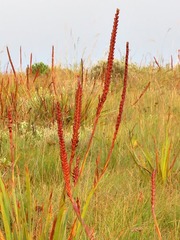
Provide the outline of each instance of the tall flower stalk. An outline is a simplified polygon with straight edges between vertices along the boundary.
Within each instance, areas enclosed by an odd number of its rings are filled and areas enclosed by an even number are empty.
[[[64,177],[65,185],[65,189],[67,194],[70,199],[72,198],[72,194],[70,180],[70,171],[68,162],[67,158],[67,154],[66,150],[64,137],[63,132],[63,128],[62,117],[61,110],[59,102],[58,101],[56,105],[57,117],[58,132],[59,142],[60,150],[60,154],[62,169]]]
[[[69,164],[70,170],[71,172],[71,167],[75,154],[76,148],[78,144],[79,140],[79,132],[81,121],[81,117],[82,99],[82,85],[79,79],[78,81],[78,85],[75,98],[75,108],[74,119],[73,132],[72,141],[71,150],[71,154]]]
[[[116,40],[117,31],[118,27],[119,17],[119,9],[117,9],[116,12],[114,19],[113,30],[112,30],[110,43],[109,50],[107,66],[105,76],[105,80],[102,94],[99,99],[99,103],[98,104],[95,118],[92,131],[87,148],[85,155],[83,159],[82,165],[80,170],[80,174],[81,174],[84,168],[86,161],[92,142],[95,132],[99,118],[105,102],[106,101],[109,90],[109,85],[110,87],[112,69],[114,57],[114,53]]]
[[[105,165],[103,169],[103,172],[105,172],[110,160],[117,136],[118,132],[122,119],[123,110],[125,102],[126,94],[127,85],[128,73],[128,67],[129,51],[129,44],[127,41],[126,45],[126,49],[125,66],[124,79],[123,84],[123,88],[122,92],[121,99],[119,107],[119,111],[116,122],[115,129],[112,142],[108,155]]]
[[[104,85],[103,92],[99,100],[99,103],[97,108],[96,117],[98,118],[102,110],[104,104],[106,100],[108,92],[109,92],[109,88],[111,79],[112,68],[113,66],[114,54],[116,39],[118,25],[119,17],[119,9],[117,9],[116,12],[114,20],[113,29],[111,35],[110,45],[109,50],[108,58],[106,71],[105,74],[105,80]]]
[[[115,129],[113,136],[112,142],[108,154],[105,164],[101,172],[96,178],[95,185],[94,183],[94,188],[95,190],[100,180],[103,176],[106,171],[109,164],[110,160],[114,147],[117,136],[120,126],[122,118],[123,110],[125,102],[126,94],[127,85],[128,73],[128,68],[129,50],[129,44],[127,41],[126,45],[126,49],[125,66],[124,79],[123,84],[123,88],[120,103],[119,107],[119,111],[116,122]]]

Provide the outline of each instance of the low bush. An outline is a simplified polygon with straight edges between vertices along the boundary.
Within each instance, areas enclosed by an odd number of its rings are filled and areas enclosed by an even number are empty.
[[[47,65],[42,62],[38,62],[40,63],[36,63],[32,65],[32,73],[35,74],[38,72],[40,74],[47,74],[49,72],[49,68],[48,65]]]
[[[107,65],[107,61],[102,61],[104,60],[100,61],[91,68],[90,75],[91,79],[97,79],[102,77],[102,79],[105,74]],[[124,72],[124,65],[123,61],[118,60],[114,60],[113,66],[112,69],[111,78],[112,76],[112,81],[119,80],[121,78],[123,78]]]

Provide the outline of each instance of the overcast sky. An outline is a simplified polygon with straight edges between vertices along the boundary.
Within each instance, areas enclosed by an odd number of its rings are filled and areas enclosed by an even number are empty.
[[[113,21],[116,8],[120,8],[120,13],[118,33],[116,47],[116,58],[120,59],[124,54],[126,41],[129,41],[130,47],[130,55],[132,61],[142,64],[152,61],[154,56],[160,61],[169,62],[171,54],[177,63],[177,52],[180,47],[180,0],[87,0],[0,0],[0,69],[4,70],[7,64],[6,46],[8,46],[14,63],[17,68],[19,67],[19,49],[22,45],[23,57],[23,63],[25,67],[29,62],[29,56],[32,51],[34,63],[42,61],[51,65],[51,46],[55,45],[55,56],[56,64],[73,64],[80,61],[80,58],[84,58],[87,65],[101,59],[105,59],[108,48]]]

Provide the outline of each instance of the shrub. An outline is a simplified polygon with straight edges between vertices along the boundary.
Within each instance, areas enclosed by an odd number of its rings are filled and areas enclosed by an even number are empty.
[[[40,74],[47,74],[49,72],[49,68],[47,64],[46,66],[43,62],[38,62],[40,63],[36,63],[32,65],[32,73],[35,74],[38,72]]]
[[[104,75],[106,70],[107,62],[108,61],[100,61],[95,65],[93,66],[90,72],[90,75],[91,79],[95,79],[95,80]],[[112,76],[112,80],[114,80],[122,78],[124,74],[124,65],[123,61],[115,60],[114,61],[112,71],[111,78]]]

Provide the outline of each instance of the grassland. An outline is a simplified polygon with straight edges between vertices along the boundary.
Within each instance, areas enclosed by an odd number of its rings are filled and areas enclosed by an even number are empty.
[[[171,69],[165,68],[159,69],[154,66],[139,68],[134,65],[129,65],[129,72],[127,93],[123,118],[112,156],[106,174],[100,182],[95,194],[91,200],[85,220],[88,225],[92,226],[95,231],[97,239],[157,239],[151,212],[151,167],[148,161],[152,161],[152,165],[155,169],[157,151],[160,159],[163,153],[163,147],[166,142],[167,134],[171,145],[169,152],[169,168],[178,151],[179,143],[179,119],[180,115],[179,106],[179,94],[180,68]],[[53,109],[55,99],[49,87],[52,80],[51,74],[44,76],[39,76],[33,83],[34,75],[29,75],[29,90],[27,86],[27,76],[22,73],[17,74],[17,80],[12,73],[0,75],[1,83],[1,109],[0,158],[1,178],[5,185],[8,196],[11,200],[11,180],[12,166],[10,153],[7,109],[12,103],[15,81],[18,80],[18,87],[16,98],[16,111],[13,111],[13,136],[15,155],[15,182],[19,182],[21,188],[17,187],[16,191],[17,199],[21,196],[26,199],[26,194],[23,190],[26,186],[26,179],[25,168],[29,171],[31,187],[32,215],[34,219],[32,223],[32,228],[36,226],[36,231],[40,231],[43,224],[44,211],[37,213],[36,207],[44,206],[49,200],[50,193],[53,193],[51,203],[51,221],[59,210],[59,203],[63,190],[64,183],[59,155],[59,147],[55,109]],[[96,166],[96,158],[100,156],[99,172],[105,161],[111,144],[122,88],[123,79],[113,79],[107,101],[102,112],[88,157],[83,175],[74,193],[83,205],[93,184]],[[167,178],[163,183],[161,173],[158,174],[156,184],[156,215],[163,239],[178,239],[180,228],[180,216],[179,161],[178,156],[172,169],[168,173]],[[55,69],[56,77],[56,86],[62,109],[64,128],[64,135],[68,153],[70,152],[73,120],[75,103],[74,99],[77,83],[77,72],[67,69],[57,68]],[[94,80],[87,77],[84,80],[84,86],[82,100],[82,114],[79,143],[76,155],[82,158],[86,149],[91,132],[98,102],[98,97],[103,87],[100,76],[94,86]],[[70,203],[66,200],[68,221],[66,227],[71,226],[74,217]],[[144,94],[134,106],[134,104],[150,81],[150,85]],[[80,239],[86,239],[83,232]],[[1,219],[1,225],[2,233],[4,228]],[[137,158],[142,166],[137,165]],[[155,147],[154,138],[156,142]]]
[[[0,80],[0,215],[0,239],[14,240],[49,239],[59,240],[81,239],[116,240],[155,239],[178,240],[180,235],[180,164],[179,160],[180,104],[180,66],[172,67],[160,67],[153,63],[145,67],[124,63],[126,70],[124,76],[113,76],[107,90],[107,79],[102,72],[93,79],[89,69],[82,68],[82,64],[75,70],[54,66],[52,53],[52,65],[50,71],[45,74],[37,75],[32,73],[30,68],[25,72],[16,72],[11,62],[12,73],[0,73]],[[74,160],[71,167],[69,161],[73,155]]]

